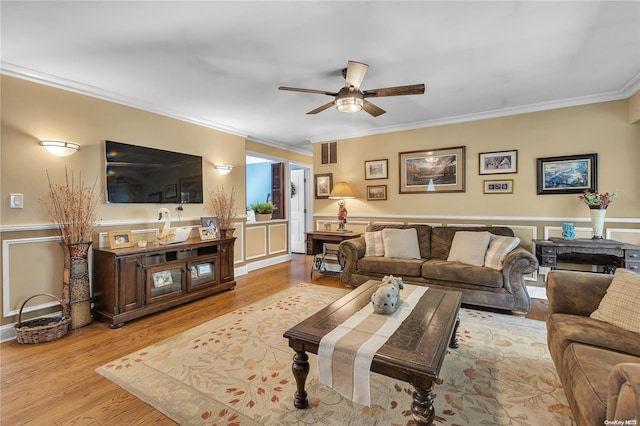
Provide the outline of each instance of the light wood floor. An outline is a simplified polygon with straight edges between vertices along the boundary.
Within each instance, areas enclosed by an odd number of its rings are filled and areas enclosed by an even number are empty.
[[[95,372],[97,367],[231,311],[301,282],[309,282],[334,287],[342,287],[338,278],[328,277],[315,273],[310,282],[312,256],[294,255],[292,261],[254,271],[238,278],[235,290],[228,291],[126,324],[121,329],[110,329],[107,325],[94,321],[91,325],[71,331],[59,341],[32,345],[21,345],[13,341],[0,344],[0,424],[5,425],[106,425],[175,425],[171,420]],[[543,320],[546,314],[546,303],[534,299],[532,311],[526,317]]]

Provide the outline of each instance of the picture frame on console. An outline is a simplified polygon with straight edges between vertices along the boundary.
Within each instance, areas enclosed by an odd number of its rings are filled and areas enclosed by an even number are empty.
[[[378,160],[369,160],[364,162],[365,170],[365,180],[386,179],[388,178],[388,159],[382,159]]]
[[[332,173],[328,173],[324,174],[318,174],[314,175],[315,191],[315,199],[328,199],[330,194],[332,190]]]
[[[216,217],[201,217],[201,227],[199,228],[199,232],[201,240],[208,240],[213,239],[220,238],[220,232],[217,219]],[[210,236],[213,235],[213,237]]]
[[[560,194],[580,194],[587,190],[592,192],[596,190],[597,186],[597,153],[586,154],[537,158],[537,195]]]
[[[417,193],[422,194],[448,192],[465,192],[465,146],[403,152],[399,152],[399,172],[400,176],[399,193]]]
[[[517,173],[517,150],[510,150],[512,151],[489,152],[479,153],[479,173],[480,175]]]
[[[115,249],[133,247],[135,244],[130,230],[124,230],[120,231],[109,231],[108,236],[111,249]]]

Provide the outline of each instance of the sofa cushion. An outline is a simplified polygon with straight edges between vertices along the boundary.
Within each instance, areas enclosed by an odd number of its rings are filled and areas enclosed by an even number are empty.
[[[365,232],[364,236],[365,240],[365,256],[384,256],[384,247],[383,240],[382,231],[376,231],[374,232]]]
[[[373,224],[367,226],[366,230],[367,232],[380,231],[384,229],[415,229],[417,233],[420,253],[420,257],[426,259],[431,258],[431,245],[432,227],[428,225],[424,224],[401,225],[383,224]]]
[[[614,366],[620,363],[640,362],[640,358],[614,351],[581,344],[572,344],[565,350],[562,362],[562,366],[559,370],[560,378],[566,395],[574,412],[578,424],[603,425],[606,415],[606,407],[608,395],[608,378]]]
[[[442,227],[436,227],[432,228],[431,245],[431,256],[428,258],[446,260],[448,257],[450,248],[456,232],[460,231],[477,232],[486,231],[496,235],[500,235],[513,237],[514,235],[512,230],[507,227],[477,227],[446,226]]]
[[[590,316],[595,319],[600,320],[633,332],[640,333],[640,275],[625,269],[618,268],[615,273],[614,277],[604,297],[600,302],[599,306]]]
[[[405,277],[419,277],[420,275],[422,266],[426,259],[399,259],[383,257],[362,257],[357,262],[357,268],[358,272],[367,273],[372,273],[386,275],[391,275]]]
[[[450,262],[443,260],[432,259],[427,261],[423,264],[421,273],[424,278],[442,281],[450,281],[476,285],[480,287],[502,288],[504,285],[504,281],[502,273],[493,269],[479,266],[474,266],[466,264],[454,262]]]
[[[491,237],[488,232],[479,232],[459,231],[455,233],[447,260],[450,262],[461,262],[469,265],[484,266],[485,256]]]
[[[382,234],[384,246],[384,256],[389,258],[410,259],[421,259],[418,243],[417,232],[415,229],[388,229],[383,229]]]
[[[553,313],[547,319],[548,341],[550,352],[556,362],[561,358],[564,351],[568,345],[575,342],[608,349],[640,357],[640,335],[635,333],[589,317],[569,314]]]
[[[502,270],[505,257],[520,244],[520,239],[517,237],[513,237],[499,236],[491,234],[490,243],[485,255],[484,266],[498,270]]]

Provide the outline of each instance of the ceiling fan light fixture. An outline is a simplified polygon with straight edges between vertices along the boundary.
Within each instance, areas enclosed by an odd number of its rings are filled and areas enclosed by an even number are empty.
[[[342,97],[338,97],[335,102],[337,110],[344,113],[353,113],[362,110],[364,104],[364,100],[362,96],[358,96],[358,94],[354,94],[348,96]]]

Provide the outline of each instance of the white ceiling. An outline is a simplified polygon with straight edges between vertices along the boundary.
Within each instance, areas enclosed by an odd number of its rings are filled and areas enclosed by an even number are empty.
[[[547,2],[493,1],[410,1],[290,1],[286,2],[204,1],[71,1],[1,1],[1,72],[210,126],[258,141],[310,153],[310,143],[623,98],[627,98],[640,89],[640,1],[589,1]],[[305,113],[331,100],[327,95],[279,91],[281,85],[337,92],[345,84],[340,72],[350,59],[370,65],[362,90],[420,83],[426,84],[426,94],[369,99],[388,112],[374,119],[366,113],[344,114],[332,108],[313,116]]]

